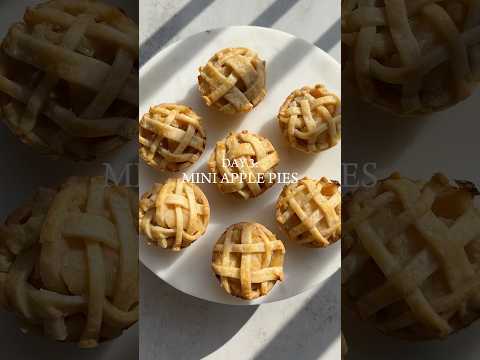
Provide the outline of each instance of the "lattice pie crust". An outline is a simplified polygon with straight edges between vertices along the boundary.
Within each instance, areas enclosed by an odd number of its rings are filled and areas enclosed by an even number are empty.
[[[356,309],[362,317],[369,319],[385,333],[406,338],[421,339],[443,337],[468,325],[480,316],[480,290],[479,286],[480,264],[480,212],[474,205],[474,197],[478,194],[471,184],[464,182],[450,183],[445,176],[437,174],[428,182],[413,181],[394,173],[390,178],[378,182],[375,186],[357,191],[344,201],[345,206],[342,245],[343,249],[342,280],[347,305]]]
[[[261,60],[255,52],[246,48],[227,48],[218,52],[209,60],[207,64],[199,69],[200,73],[198,77],[199,89],[206,104],[225,113],[230,114],[249,111],[259,104],[264,98],[266,94],[266,69],[265,61]]]
[[[138,132],[138,26],[118,9],[99,2],[83,0],[76,1],[54,0],[26,9],[23,23],[14,24],[3,41],[0,56],[0,106],[2,117],[9,128],[24,142],[47,154],[85,160],[90,160],[116,148],[135,137]]]
[[[283,266],[285,248],[281,240],[277,239],[275,235],[262,225],[257,223],[237,223],[227,228],[216,244],[213,251],[212,267],[224,290],[231,295],[250,300],[266,295],[276,283],[284,279]]]
[[[138,236],[136,223],[138,204],[137,195],[119,186],[106,186],[104,178],[72,178],[57,191],[41,189],[31,202],[14,212],[0,228],[0,307],[15,312],[22,322],[22,329],[27,332],[43,334],[55,340],[78,342],[80,347],[94,347],[101,341],[116,337],[138,320]]]
[[[354,84],[361,96],[368,101],[396,113],[404,115],[414,115],[437,111],[455,104],[469,96],[480,77],[480,8],[477,1],[435,0],[418,1],[396,0],[383,1],[367,0],[343,0],[342,5],[342,45],[343,72],[348,83]]]

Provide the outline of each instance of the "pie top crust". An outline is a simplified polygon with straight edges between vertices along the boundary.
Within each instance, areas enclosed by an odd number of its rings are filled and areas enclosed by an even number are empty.
[[[232,224],[222,235],[215,245],[213,252],[212,267],[224,290],[231,295],[250,300],[266,295],[278,281],[284,279],[283,267],[285,248],[281,240],[277,239],[275,235],[262,225],[257,223],[244,223]]]
[[[100,178],[71,178],[58,192],[51,190],[40,190],[32,201],[12,214],[0,228],[0,306],[17,314],[23,321],[22,327],[32,333],[40,332],[55,340],[78,342],[80,347],[94,347],[101,341],[115,337],[138,320],[138,248],[136,222],[138,204],[137,195],[122,187],[105,185],[105,179]]]
[[[153,190],[143,195],[140,202],[139,219],[139,224],[140,232],[146,235],[150,244],[158,245],[163,248],[178,251],[190,245],[206,232],[209,221],[210,213],[210,209],[208,201],[201,189],[195,184],[178,179],[170,179],[164,184],[155,184]]]
[[[83,0],[76,1],[54,0],[27,9],[22,23],[13,24],[3,42],[0,54],[0,107],[5,123],[22,141],[33,146],[42,153],[84,160],[90,160],[117,147],[134,138],[138,131],[137,117],[138,113],[138,26],[119,10],[103,3]]]
[[[362,1],[342,1],[342,53],[347,61],[343,65],[344,73],[366,100],[396,113],[410,115],[427,113],[449,107],[470,95],[471,89],[480,78],[480,23],[477,6],[473,2],[451,1],[407,1],[403,0],[385,1]]]
[[[279,156],[275,149],[269,140],[261,136],[244,130],[239,133],[232,133],[226,138],[218,142],[209,160],[208,165],[210,172],[216,174],[216,184],[221,192],[233,194],[238,197],[243,199],[247,199],[258,196],[264,192],[273,185],[276,181],[274,170],[279,161]]]
[[[479,317],[480,309],[478,278],[480,269],[480,212],[474,205],[474,197],[479,193],[467,182],[450,183],[445,176],[437,174],[428,182],[413,181],[394,174],[390,178],[380,181],[373,187],[358,190],[344,201],[346,209],[343,227],[344,237],[342,241],[343,254],[342,265],[342,281],[346,303],[356,309],[362,317],[370,319],[385,333],[409,339],[426,339],[443,337],[466,326]]]
[[[341,189],[339,184],[324,178],[318,180],[314,180],[306,177],[296,182],[285,186],[277,201],[276,210],[276,218],[278,223],[284,232],[288,235],[289,239],[308,247],[325,247],[339,240],[341,235]]]
[[[282,106],[278,115],[278,119],[281,130],[290,145],[294,148],[306,153],[315,153],[327,149],[336,145],[340,139],[341,130],[340,99],[334,94],[329,91],[322,85],[316,85],[313,87],[304,87],[291,93]]]
[[[206,143],[206,136],[201,123],[201,118],[190,108],[186,106],[177,104],[162,104],[157,106],[151,107],[148,113],[144,115],[140,121],[140,129],[139,138],[140,148],[139,152],[141,157],[147,164],[156,169],[162,171],[166,170],[173,172],[183,170],[187,168],[197,161],[204,151]]]
[[[209,60],[207,64],[199,69],[200,73],[198,77],[199,89],[206,104],[228,114],[232,114],[240,112],[248,112],[260,103],[264,98],[266,94],[266,78],[265,61],[261,60],[255,52],[246,48],[227,48],[218,52]]]

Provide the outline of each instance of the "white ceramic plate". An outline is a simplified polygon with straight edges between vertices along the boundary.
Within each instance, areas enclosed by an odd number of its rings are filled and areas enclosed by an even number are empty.
[[[264,28],[243,26],[203,32],[169,46],[152,58],[140,71],[140,114],[146,113],[151,105],[167,102],[183,103],[191,107],[203,118],[207,136],[207,147],[202,157],[187,173],[206,171],[207,160],[216,142],[232,131],[249,130],[265,136],[270,139],[279,153],[281,161],[277,171],[286,172],[298,172],[300,176],[308,176],[316,178],[323,176],[340,181],[341,171],[341,145],[315,156],[308,156],[288,147],[280,133],[276,120],[276,116],[280,106],[291,91],[306,85],[323,84],[340,96],[341,86],[340,65],[327,54],[313,45],[283,32]],[[146,245],[146,241],[140,240],[140,260],[162,279],[179,290],[199,298],[220,303],[246,305],[277,301],[296,295],[319,284],[335,272],[340,266],[340,247],[338,242],[326,249],[309,249],[290,243],[276,225],[274,217],[274,205],[283,185],[278,184],[256,199],[244,201],[220,193],[214,184],[199,184],[209,200],[211,208],[211,218],[207,233],[188,248],[178,253]],[[265,225],[285,242],[287,250],[285,266],[285,281],[276,285],[268,295],[253,302],[247,302],[227,295],[221,288],[211,269],[212,246],[228,226],[241,221],[255,221]],[[198,93],[196,81],[198,70],[217,51],[226,47],[248,47],[256,51],[267,63],[268,94],[265,100],[247,115],[230,118],[206,107]],[[140,193],[150,190],[154,182],[163,182],[170,176],[183,176],[182,173],[163,174],[151,169],[141,162],[139,170]]]

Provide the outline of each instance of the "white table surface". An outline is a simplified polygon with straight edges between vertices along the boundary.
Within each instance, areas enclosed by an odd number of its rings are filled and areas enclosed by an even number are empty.
[[[264,360],[276,359],[327,360],[340,358],[340,277],[338,272],[318,288],[293,298],[273,304],[254,307],[238,307],[213,304],[183,294],[172,288],[142,266],[140,275],[141,287],[140,360],[175,359],[243,360],[247,359]],[[158,51],[167,44],[205,30],[234,25],[255,25],[275,28],[305,39],[316,44],[340,62],[340,9],[338,0],[263,0],[249,1],[227,0],[140,0],[140,25],[141,64],[145,63]]]

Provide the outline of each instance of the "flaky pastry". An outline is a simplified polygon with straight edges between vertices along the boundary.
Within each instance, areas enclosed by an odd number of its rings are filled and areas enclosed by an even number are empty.
[[[22,321],[22,328],[25,332],[40,333],[55,340],[78,342],[80,347],[94,347],[101,341],[116,337],[138,320],[138,249],[136,220],[138,204],[137,195],[123,187],[107,185],[102,177],[94,178],[71,178],[58,191],[41,189],[34,199],[25,206],[14,212],[0,228],[0,307],[14,312]]]
[[[345,199],[342,247],[342,281],[346,305],[355,309],[364,319],[368,319],[384,332],[391,335],[412,339],[427,339],[444,337],[466,326],[480,316],[480,295],[478,279],[480,274],[480,213],[474,204],[474,197],[479,194],[470,183],[462,182],[451,183],[444,175],[436,174],[429,182],[416,181],[394,174],[390,178],[380,181],[374,186],[359,189]]]
[[[259,196],[272,186],[276,181],[275,167],[279,162],[279,156],[272,144],[268,139],[259,135],[247,131],[243,131],[239,133],[232,133],[224,139],[218,142],[209,160],[208,165],[210,172],[216,175],[216,184],[219,190],[223,193],[232,194],[243,199],[247,199]]]
[[[276,207],[276,218],[277,222],[290,239],[304,246],[311,247],[325,247],[339,240],[341,235],[341,190],[339,184],[324,178],[316,180],[305,177],[297,182],[285,185],[278,199]]]
[[[224,290],[231,295],[250,300],[263,296],[269,293],[275,284],[284,279],[283,266],[285,248],[281,240],[277,239],[275,235],[262,225],[257,223],[244,223],[232,224],[223,234],[215,245],[213,252],[212,267]]]
[[[477,2],[452,0],[432,1],[409,1],[405,0],[375,1],[343,0],[342,5],[342,45],[343,73],[347,84],[353,84],[360,96],[374,104],[395,113],[403,115],[415,115],[428,113],[449,107],[468,97],[476,83],[480,78],[480,21]]]
[[[136,137],[138,130],[137,118],[138,114],[138,26],[120,10],[100,2],[83,0],[74,1],[52,0],[27,9],[24,18],[24,23],[15,23],[2,43],[0,54],[0,108],[4,122],[22,141],[34,147],[40,152],[54,156],[62,156],[83,160],[91,160],[122,145]]]
[[[178,251],[189,246],[201,236],[205,233],[209,222],[210,214],[210,209],[208,200],[201,189],[195,184],[179,179],[168,179],[165,184],[155,184],[152,191],[145,193],[140,200],[139,223],[140,232],[146,236],[150,244],[159,246],[163,248]]]
[[[313,87],[304,87],[291,93],[285,101],[280,110],[278,116],[278,120],[281,131],[291,147],[306,153],[316,153],[334,146],[339,142],[341,135],[340,99],[322,85],[316,85]]]
[[[209,60],[207,64],[199,69],[200,73],[198,77],[199,89],[206,104],[225,113],[230,114],[249,111],[259,104],[264,98],[266,94],[266,68],[265,61],[261,60],[255,52],[246,48],[227,48],[218,52]]]
[[[201,119],[192,109],[184,105],[176,104],[163,104],[149,108],[149,112],[142,117],[140,121],[140,128],[139,139],[140,147],[139,152],[142,159],[150,166],[161,171],[165,170],[173,172],[183,170],[187,168],[197,161],[204,151],[206,143],[206,135],[202,126]]]

